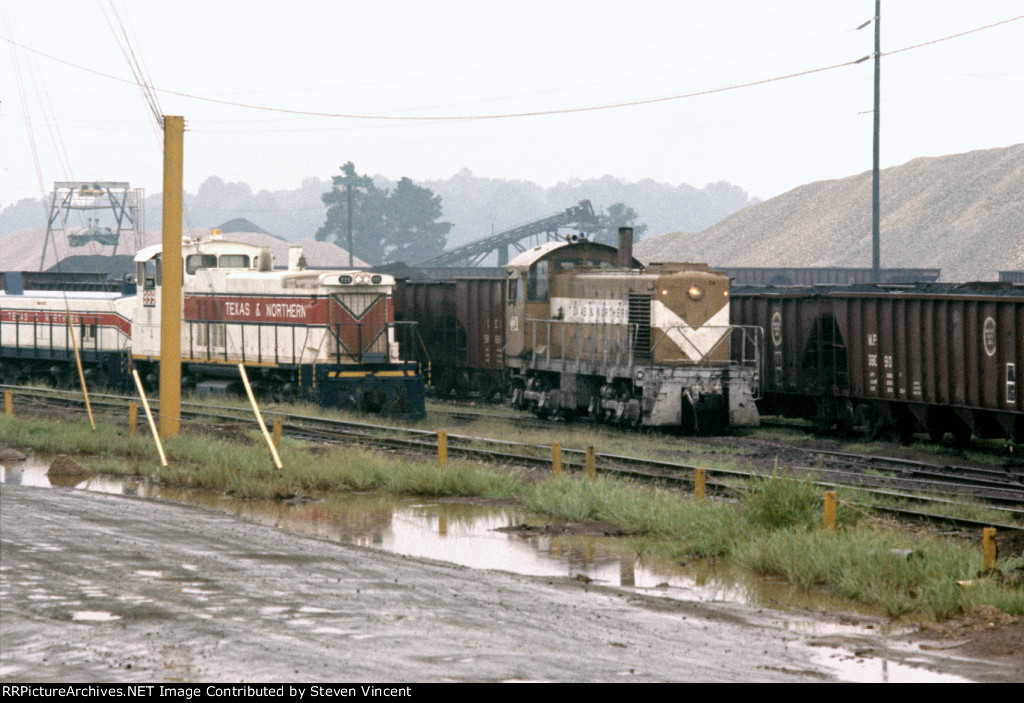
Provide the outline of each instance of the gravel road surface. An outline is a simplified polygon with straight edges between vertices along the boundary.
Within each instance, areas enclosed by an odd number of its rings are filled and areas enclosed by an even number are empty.
[[[949,657],[901,648],[882,635],[822,638],[791,626],[792,616],[730,604],[685,602],[575,581],[470,569],[341,544],[291,533],[189,505],[73,490],[4,485],[0,489],[0,678],[7,682],[509,681],[836,681],[838,661],[871,656],[947,669]]]

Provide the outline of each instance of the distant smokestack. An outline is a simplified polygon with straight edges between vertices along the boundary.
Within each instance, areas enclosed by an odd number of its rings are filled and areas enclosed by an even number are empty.
[[[627,269],[632,267],[633,227],[620,227],[618,230],[618,244],[617,267]]]

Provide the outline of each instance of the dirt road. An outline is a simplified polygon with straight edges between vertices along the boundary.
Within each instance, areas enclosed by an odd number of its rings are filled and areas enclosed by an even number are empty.
[[[190,506],[82,491],[3,485],[0,489],[0,598],[0,677],[5,681],[93,682],[430,681],[835,681],[840,662],[862,657],[928,665],[939,670],[969,670],[977,679],[1000,679],[1001,672],[976,662],[951,666],[949,655],[902,647],[882,635],[822,638],[782,624],[782,615],[730,604],[682,602],[564,579],[557,580],[469,569],[318,540]]]

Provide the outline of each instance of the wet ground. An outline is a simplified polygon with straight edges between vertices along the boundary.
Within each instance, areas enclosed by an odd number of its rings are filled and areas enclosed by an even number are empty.
[[[770,609],[762,604],[778,600],[769,583],[756,585],[699,567],[670,569],[639,563],[628,545],[610,546],[597,538],[493,529],[518,525],[523,515],[465,504],[382,500],[366,496],[344,502],[238,502],[215,496],[147,496],[154,489],[138,484],[72,476],[66,483],[108,492],[42,487],[47,481],[28,467],[4,475],[1,516],[0,677],[5,681],[308,681],[312,680],[453,681],[537,680],[554,681],[1018,681],[1024,679],[1021,660],[997,652],[987,661],[965,655],[969,632],[936,631],[926,646],[903,630],[886,631],[882,620],[858,615],[831,616],[800,608]],[[204,502],[200,507],[168,502],[168,497]]]

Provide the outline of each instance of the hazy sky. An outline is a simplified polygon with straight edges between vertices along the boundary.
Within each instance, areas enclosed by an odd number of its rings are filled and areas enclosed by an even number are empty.
[[[417,180],[448,177],[464,167],[479,176],[528,179],[547,186],[569,178],[611,176],[695,185],[726,179],[763,199],[808,182],[858,173],[871,169],[873,68],[871,60],[792,78],[769,80],[852,62],[873,52],[873,28],[854,29],[874,15],[874,0],[563,1],[559,0],[506,2],[291,0],[287,2],[78,0],[0,0],[0,206],[50,191],[55,180],[120,180],[154,193],[162,190],[161,143],[152,112],[133,78],[117,23],[119,16],[155,90],[160,114],[186,116],[185,189],[192,191],[209,176],[249,183],[255,191],[297,188],[305,177],[329,178],[349,159],[360,172]],[[1024,15],[1022,0],[882,0],[882,45],[882,63],[882,166],[896,165],[912,159],[1024,142],[1024,19],[906,51],[899,50]]]

